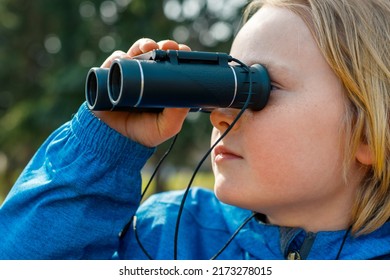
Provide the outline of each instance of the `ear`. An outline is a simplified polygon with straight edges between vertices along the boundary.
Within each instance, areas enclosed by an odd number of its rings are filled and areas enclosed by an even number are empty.
[[[364,143],[360,143],[360,144],[356,152],[356,157],[357,161],[364,165],[372,165],[374,161],[374,157],[372,152],[368,144]]]

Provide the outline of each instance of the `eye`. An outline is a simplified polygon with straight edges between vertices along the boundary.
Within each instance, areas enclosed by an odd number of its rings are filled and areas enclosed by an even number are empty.
[[[274,83],[271,82],[271,91],[279,90],[281,88],[279,86]]]

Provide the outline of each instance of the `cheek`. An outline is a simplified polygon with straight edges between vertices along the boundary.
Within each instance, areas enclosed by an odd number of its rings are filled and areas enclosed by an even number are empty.
[[[249,130],[244,139],[244,143],[249,149],[246,156],[252,167],[252,174],[261,185],[283,190],[287,193],[291,192],[302,191],[326,184],[333,180],[335,175],[339,176],[342,163],[341,140],[340,130],[341,126],[341,110],[335,110],[331,113],[322,113],[315,106],[304,110],[300,105],[293,108],[286,108],[282,111],[270,110],[252,124],[260,129]],[[303,110],[294,110],[299,108]]]

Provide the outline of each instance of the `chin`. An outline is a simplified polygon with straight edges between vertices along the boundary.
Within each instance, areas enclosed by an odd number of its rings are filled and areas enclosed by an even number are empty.
[[[239,196],[238,195],[238,191],[236,188],[230,187],[226,184],[219,184],[215,183],[214,186],[214,192],[216,196],[221,202],[232,205],[239,206],[239,204],[240,204],[238,200]]]

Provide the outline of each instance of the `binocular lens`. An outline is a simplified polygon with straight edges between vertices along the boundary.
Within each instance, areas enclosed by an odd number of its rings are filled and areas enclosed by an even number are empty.
[[[108,94],[107,88],[107,84],[109,69],[94,67],[89,70],[87,77],[85,89],[86,100],[89,108],[93,110],[109,110],[113,107],[110,101]]]
[[[116,104],[121,95],[122,86],[123,82],[122,77],[122,72],[120,67],[118,63],[114,63],[111,68],[109,74],[109,79],[110,83],[108,84],[109,92],[108,90],[110,99],[113,104]]]

